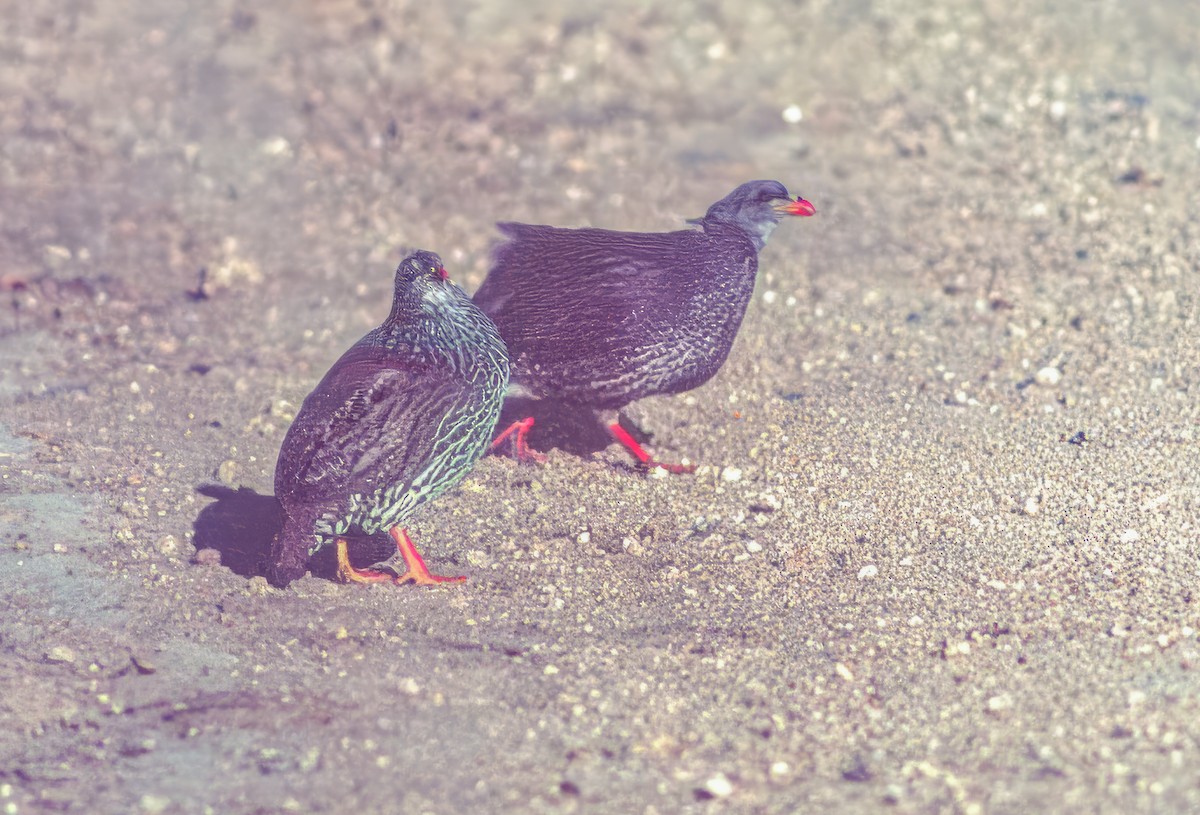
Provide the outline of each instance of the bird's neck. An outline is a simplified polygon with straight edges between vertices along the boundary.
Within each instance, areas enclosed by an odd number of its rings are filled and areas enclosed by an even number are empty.
[[[731,230],[745,234],[755,246],[756,251],[762,251],[767,241],[778,225],[777,221],[769,218],[755,221],[740,219],[732,221],[724,219],[715,219],[710,217],[703,220],[703,226],[706,232],[710,234]]]
[[[390,349],[407,348],[427,358],[438,359],[454,370],[465,370],[474,364],[470,361],[480,356],[495,355],[491,344],[502,344],[493,328],[490,332],[479,314],[470,309],[443,305],[437,309],[426,307],[399,309],[395,306],[391,315],[378,330],[374,341]]]

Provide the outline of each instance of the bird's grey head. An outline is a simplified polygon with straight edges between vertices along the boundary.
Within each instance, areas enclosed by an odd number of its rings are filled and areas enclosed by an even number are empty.
[[[755,243],[757,250],[762,248],[784,214],[806,216],[815,214],[815,208],[808,202],[802,199],[793,200],[786,189],[780,182],[771,180],[756,180],[742,184],[724,198],[712,205],[702,219],[698,219],[695,223],[720,223],[738,226],[745,230]]]
[[[423,250],[418,250],[404,259],[396,270],[395,281],[396,292],[406,291],[415,287],[422,288],[440,283],[448,278],[440,256],[435,253]]]
[[[393,318],[399,317],[403,313],[424,312],[430,314],[436,313],[465,295],[450,281],[439,254],[419,249],[404,259],[396,270],[394,287]]]

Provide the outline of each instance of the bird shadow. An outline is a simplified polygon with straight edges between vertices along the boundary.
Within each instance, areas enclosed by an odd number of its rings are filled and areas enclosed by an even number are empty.
[[[242,577],[265,576],[265,568],[273,539],[282,527],[284,518],[282,507],[273,495],[262,495],[249,488],[240,486],[236,489],[214,484],[203,484],[196,487],[197,493],[216,500],[200,511],[194,523],[194,544],[197,550],[212,549],[220,553],[221,564]]]
[[[533,417],[535,422],[528,435],[528,443],[534,449],[541,452],[556,448],[577,456],[586,457],[603,450],[614,442],[599,414],[594,409],[546,400],[537,400],[510,397],[505,402],[497,428],[502,429],[507,428],[514,422]]]
[[[273,540],[281,529],[284,521],[283,508],[275,496],[259,494],[252,489],[242,486],[235,489],[215,484],[203,484],[196,487],[198,493],[215,500],[200,511],[193,525],[195,550],[211,549],[219,552],[221,564],[242,577],[265,576]],[[384,560],[396,551],[395,545],[384,532],[373,535],[348,535],[351,562],[360,567]],[[326,547],[309,559],[307,567],[317,577],[332,578],[337,571],[333,547]]]
[[[519,421],[533,417],[534,423],[527,437],[529,448],[543,453],[552,449],[559,449],[571,455],[586,459],[607,449],[615,441],[602,412],[589,407],[544,400],[510,397],[505,401],[497,428],[502,430]],[[649,445],[655,437],[622,411],[618,411],[616,417],[618,424],[640,445]],[[645,473],[645,469],[634,463],[615,463],[611,466],[625,471]],[[513,445],[497,447],[495,452],[504,456],[514,455],[517,448]]]

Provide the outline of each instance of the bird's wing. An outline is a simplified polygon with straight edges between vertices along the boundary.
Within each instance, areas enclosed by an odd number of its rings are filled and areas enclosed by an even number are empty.
[[[706,239],[703,233],[691,230],[668,233],[635,233],[593,229],[567,229],[504,222],[498,226],[507,239],[493,250],[491,270],[473,299],[496,323],[507,342],[529,352],[531,345],[558,344],[557,353],[564,362],[573,354],[587,355],[609,351],[625,332],[633,331],[658,309],[674,308],[677,301],[688,294],[693,280],[704,275],[695,268],[695,248]],[[575,347],[563,347],[563,340],[575,341]]]
[[[626,293],[632,284],[653,288],[656,278],[672,274],[671,259],[679,255],[679,244],[703,236],[698,231],[668,233],[634,233],[595,229],[570,229],[506,222],[497,225],[506,238],[494,247],[490,272],[472,300],[486,312],[503,309],[506,303],[523,294],[545,295],[547,289],[564,288],[572,292],[592,291],[602,297]]]
[[[277,490],[288,489],[293,499],[321,500],[356,493],[368,494],[384,484],[413,484],[437,457],[437,446],[454,442],[454,428],[443,427],[444,420],[470,402],[471,385],[432,369],[394,356],[380,348],[355,346],[339,360],[305,402],[284,443],[281,457],[290,456],[284,484],[277,484]]]

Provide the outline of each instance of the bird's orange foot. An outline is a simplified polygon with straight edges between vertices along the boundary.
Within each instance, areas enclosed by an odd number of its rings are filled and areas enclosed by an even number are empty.
[[[658,467],[674,474],[684,474],[693,472],[697,469],[695,464],[674,464],[661,462],[653,458],[617,421],[608,426],[609,433],[628,450],[638,461],[641,466],[647,469],[652,469]]]
[[[336,575],[339,582],[352,583],[368,583],[389,582],[394,580],[395,576],[389,573],[368,569],[358,569],[351,565],[348,554],[348,542],[343,538],[338,538],[335,543],[336,547],[337,567]]]
[[[419,553],[404,529],[393,527],[389,533],[397,545],[398,552],[405,562],[406,568],[405,573],[393,579],[396,584],[410,583],[417,585],[438,585],[444,583],[458,583],[467,581],[466,576],[445,576],[431,574],[426,566],[422,557]]]
[[[515,451],[516,458],[520,461],[525,462],[533,461],[539,463],[544,463],[548,460],[545,455],[531,448],[528,444],[528,434],[534,423],[534,417],[530,416],[524,419],[515,422],[495,437],[490,446],[489,451],[496,451],[499,445],[511,436],[514,437]]]

